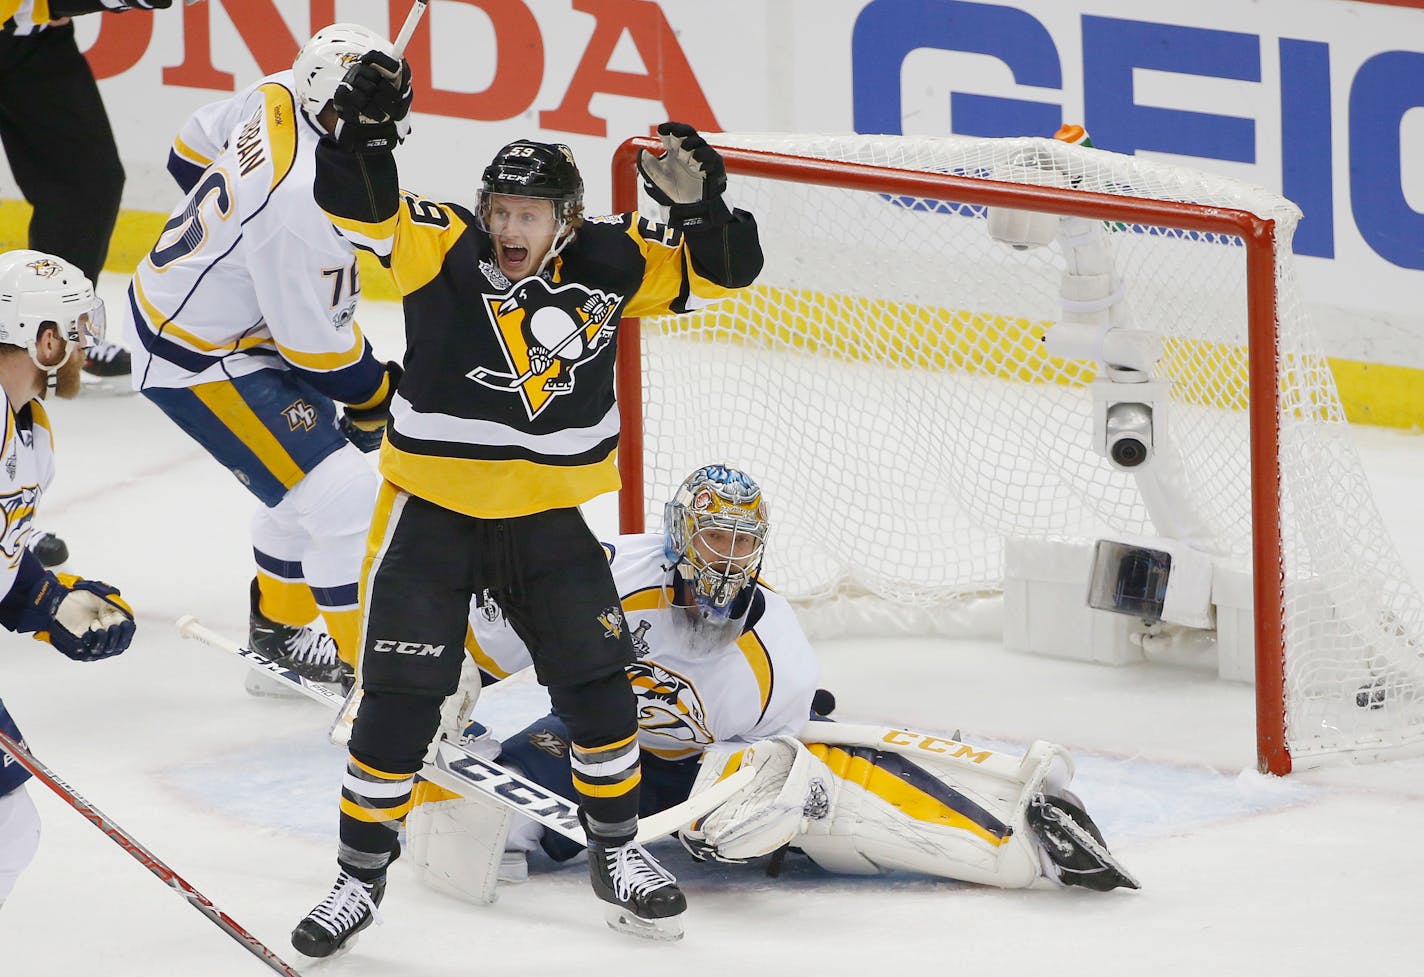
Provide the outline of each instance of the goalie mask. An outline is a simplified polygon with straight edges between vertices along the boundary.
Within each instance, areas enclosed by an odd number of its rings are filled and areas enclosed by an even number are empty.
[[[60,258],[33,250],[17,250],[0,255],[0,343],[26,348],[35,366],[52,376],[80,351],[103,339],[105,328],[104,302],[95,296],[91,283],[77,267]],[[65,343],[65,354],[54,364],[40,363],[36,346],[44,326],[53,326]]]
[[[717,464],[698,469],[685,480],[665,507],[665,552],[704,618],[723,621],[745,610],[745,601],[737,611],[737,598],[755,580],[760,569],[769,525],[767,510],[759,485],[742,471]]]
[[[331,100],[349,68],[367,51],[380,50],[396,59],[392,43],[361,24],[339,23],[321,29],[302,47],[293,64],[297,101],[311,117],[317,116]]]
[[[480,227],[498,241],[509,232],[508,211],[519,199],[548,201],[548,215],[539,225],[526,228],[530,237],[549,242],[536,262],[529,262],[534,274],[539,274],[572,238],[583,214],[583,182],[570,149],[567,145],[520,140],[503,147],[483,172],[476,210]],[[531,215],[526,210],[515,217],[527,223]]]

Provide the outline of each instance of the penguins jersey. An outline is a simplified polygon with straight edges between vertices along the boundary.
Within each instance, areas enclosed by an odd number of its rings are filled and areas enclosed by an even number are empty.
[[[450,510],[481,518],[512,517],[576,505],[620,486],[614,460],[620,424],[614,385],[616,331],[620,317],[680,313],[704,307],[751,283],[760,267],[761,255],[754,218],[738,210],[729,223],[687,232],[653,223],[634,213],[587,219],[542,276],[511,282],[500,271],[490,237],[467,208],[399,192],[394,159],[384,154],[355,157],[323,144],[317,156],[316,199],[342,233],[387,265],[403,297],[407,337],[403,374],[379,461],[382,474],[398,487]],[[531,357],[531,346],[549,351],[549,357]]]
[[[606,628],[628,628],[639,658],[626,668],[637,698],[641,749],[670,761],[695,758],[712,743],[749,742],[773,736],[799,734],[807,720],[819,675],[815,655],[787,600],[759,584],[745,620],[728,632],[709,633],[693,626],[687,608],[672,605],[674,571],[664,552],[664,538],[660,533],[621,536],[604,545],[622,604],[622,618],[604,621]],[[486,599],[472,611],[467,647],[484,673],[501,679],[532,664],[529,652],[492,600]]]
[[[353,315],[361,291],[353,247],[338,235],[313,201],[314,149],[322,133],[295,102],[291,71],[271,75],[225,101],[201,109],[182,127],[169,162],[176,178],[191,185],[131,282],[124,321],[125,339],[134,351],[134,386],[183,388],[271,369],[290,369],[331,399],[365,408],[386,396],[386,367],[375,358]]]

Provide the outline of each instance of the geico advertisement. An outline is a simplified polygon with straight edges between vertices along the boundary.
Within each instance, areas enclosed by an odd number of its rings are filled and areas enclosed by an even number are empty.
[[[1295,239],[1307,296],[1327,309],[1336,354],[1424,367],[1424,319],[1416,310],[1424,285],[1424,10],[1351,0],[1198,0],[1188,5],[1119,0],[869,0],[434,0],[407,51],[417,84],[413,134],[400,156],[404,184],[425,193],[468,200],[489,155],[510,138],[533,136],[570,143],[581,160],[593,209],[607,205],[607,155],[618,141],[671,117],[709,129],[989,135],[1050,134],[1064,121],[1084,123],[1100,148],[1166,158],[1259,184],[1292,198],[1306,214]],[[211,0],[180,9],[82,18],[80,34],[101,82],[130,175],[129,205],[166,209],[173,196],[162,170],[168,142],[187,111],[289,63],[302,40],[324,24],[349,19],[395,35],[411,6],[404,0]]]

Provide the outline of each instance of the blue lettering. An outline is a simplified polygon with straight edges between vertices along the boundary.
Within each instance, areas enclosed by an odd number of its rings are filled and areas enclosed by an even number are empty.
[[[1044,25],[1032,16],[1014,8],[951,0],[872,0],[856,18],[852,41],[853,128],[860,133],[895,134],[903,132],[901,69],[906,58],[912,51],[925,48],[990,55],[1009,65],[1017,84],[1060,89],[1062,82],[1057,48]],[[975,136],[1050,135],[1062,124],[1059,105],[955,92],[950,97],[951,132]]]
[[[1137,105],[1134,98],[1134,70],[1139,68],[1183,74],[1257,82],[1261,80],[1259,41],[1255,35],[1144,22],[1085,16],[1082,21],[1086,126],[1096,146],[1127,154],[1142,150],[1249,163],[1255,162],[1255,122],[1251,119]]]
[[[1281,70],[1281,101],[1282,193],[1300,207],[1304,215],[1294,238],[1294,251],[1299,254],[1329,258],[1334,257],[1333,187],[1331,151],[1333,140],[1331,113],[1330,60],[1328,43],[1281,39],[1279,43]]]
[[[1394,50],[1374,56],[1362,65],[1352,84],[1349,99],[1350,188],[1353,213],[1361,235],[1374,251],[1393,264],[1412,269],[1424,269],[1424,215],[1411,207],[1403,192],[1400,123],[1406,111],[1424,105],[1424,54]]]

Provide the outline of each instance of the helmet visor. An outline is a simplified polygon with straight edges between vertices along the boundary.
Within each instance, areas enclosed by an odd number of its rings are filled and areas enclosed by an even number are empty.
[[[81,349],[88,349],[104,341],[107,330],[107,320],[105,302],[97,296],[93,308],[79,315],[76,319],[69,339],[73,342],[78,342]]]

